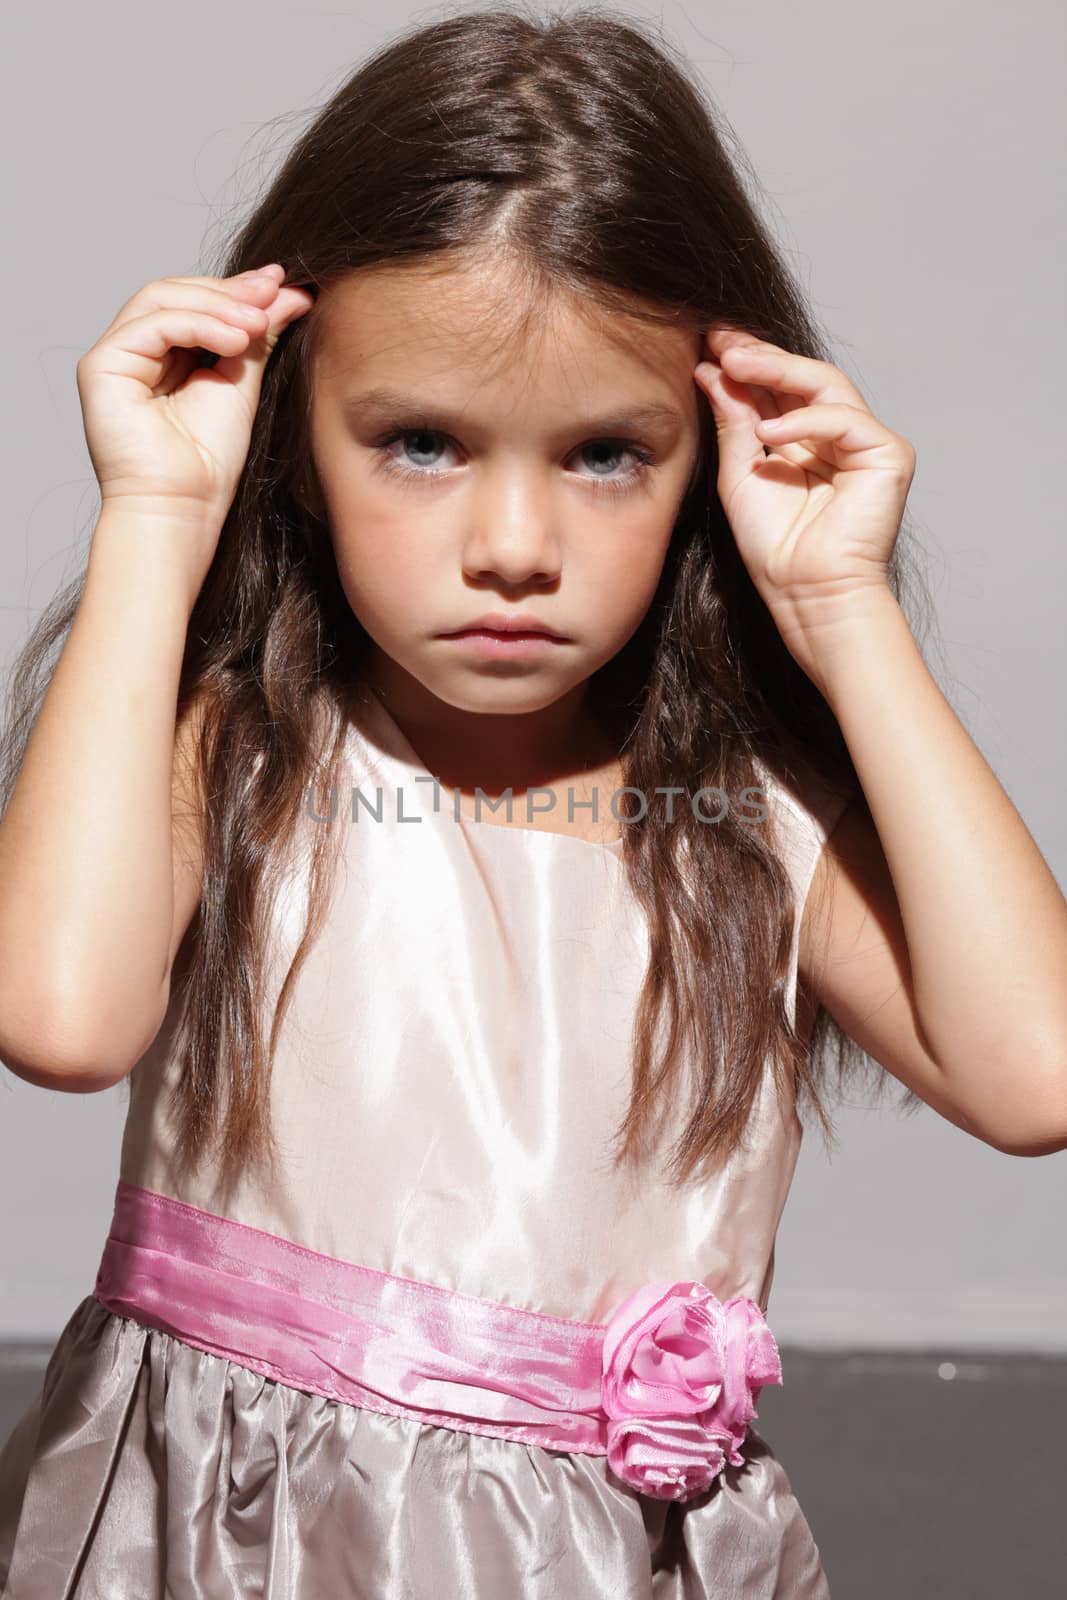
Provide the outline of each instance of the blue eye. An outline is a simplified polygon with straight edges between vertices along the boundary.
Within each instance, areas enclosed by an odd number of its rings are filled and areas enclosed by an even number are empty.
[[[383,450],[387,445],[396,442],[414,440],[424,447],[421,451],[416,448],[415,454],[432,454],[432,450],[426,451],[424,441],[443,438],[443,436],[430,429],[419,428],[399,430],[384,442],[382,446]],[[385,457],[389,461],[395,465],[395,458]]]
[[[628,453],[634,454],[633,450],[619,441],[604,440],[592,442],[588,445],[582,445],[581,450],[602,450],[607,445],[607,455],[617,457]],[[593,476],[600,476],[599,473]]]
[[[393,445],[401,444],[405,451],[410,449],[410,440],[415,442],[414,455],[434,455],[433,441],[444,441],[448,437],[439,430],[418,424],[395,428],[372,446],[378,454],[380,469],[407,481],[431,482],[445,475],[443,468],[413,465],[394,454],[388,453]],[[631,457],[635,465],[623,473],[607,475],[595,472],[588,480],[598,492],[625,492],[642,480],[654,462],[652,453],[644,447],[624,440],[603,439],[590,441],[579,447],[579,451],[597,451],[603,453],[606,446],[609,458]]]

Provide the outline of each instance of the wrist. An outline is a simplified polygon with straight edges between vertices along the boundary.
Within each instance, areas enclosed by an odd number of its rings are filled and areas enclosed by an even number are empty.
[[[855,675],[856,667],[896,639],[904,637],[914,645],[914,638],[899,602],[887,586],[874,586],[855,592],[822,613],[817,622],[805,628],[805,653],[817,685],[832,705],[837,689]]]
[[[161,508],[155,510],[105,501],[92,534],[88,556],[86,586],[95,588],[134,585],[141,594],[149,591],[181,608],[188,622],[218,538],[207,530],[202,519]]]

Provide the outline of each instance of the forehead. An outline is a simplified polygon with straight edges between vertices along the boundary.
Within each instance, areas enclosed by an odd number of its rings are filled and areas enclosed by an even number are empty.
[[[609,310],[591,300],[532,280],[512,264],[487,261],[459,266],[378,267],[349,274],[319,296],[314,361],[317,384],[342,391],[393,388],[504,386],[512,393],[543,390],[547,394],[569,393],[580,403],[607,389],[647,404],[680,400],[693,390],[692,369],[701,356],[701,336],[692,329],[657,324]]]

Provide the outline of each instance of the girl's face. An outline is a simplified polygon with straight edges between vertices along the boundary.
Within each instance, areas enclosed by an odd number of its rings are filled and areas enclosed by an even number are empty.
[[[575,691],[630,640],[654,597],[678,509],[697,465],[700,396],[692,372],[701,357],[700,334],[619,320],[558,298],[547,311],[524,316],[518,282],[495,263],[437,274],[392,268],[354,274],[320,299],[321,335],[312,388],[311,445],[344,592],[369,637],[368,676],[436,700],[459,711],[503,714],[537,712]],[[558,641],[501,652],[447,635],[469,627],[490,612],[531,616],[560,636]]]

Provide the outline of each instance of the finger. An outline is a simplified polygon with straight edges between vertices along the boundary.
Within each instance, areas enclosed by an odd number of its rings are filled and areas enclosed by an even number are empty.
[[[156,287],[160,284],[171,284],[180,283],[192,285],[200,285],[240,293],[246,284],[262,279],[266,283],[280,287],[285,277],[285,270],[279,263],[269,267],[248,269],[241,273],[224,278],[214,278],[209,276],[175,275],[162,279],[147,287]]]
[[[285,280],[286,270],[282,264],[276,262],[265,266],[246,269],[242,272],[223,277],[205,275],[175,274],[158,281],[167,282],[182,282],[218,285],[238,283],[243,279],[256,275],[268,276],[280,283]]]
[[[814,450],[804,443],[764,439],[763,443],[768,453],[806,471],[825,477],[828,467],[833,465],[832,457]],[[774,421],[779,417],[805,405],[799,397],[776,394],[760,385],[741,384],[731,378],[734,389],[746,391],[750,395],[753,407],[758,414],[753,424],[755,429],[757,421]]]
[[[858,389],[839,368],[830,363],[795,354],[740,330],[717,328],[708,331],[706,342],[726,371],[743,381],[750,379],[785,395],[800,397],[804,403],[817,402],[844,403],[862,407],[866,404]]]
[[[826,441],[846,456],[841,464],[847,467],[862,467],[871,465],[870,460],[846,459],[870,452],[885,452],[888,466],[891,458],[899,454],[902,461],[906,452],[903,447],[907,443],[888,431],[867,409],[839,403],[805,406],[776,418],[760,419],[756,426],[758,436],[776,449],[782,444],[802,441],[808,439]]]
[[[252,412],[257,407],[264,366],[286,328],[309,310],[314,303],[314,296],[304,288],[284,287],[279,290],[275,303],[269,308],[267,327],[259,334],[254,334],[247,350],[235,354],[228,359],[224,355],[214,366],[215,373],[229,381],[244,395]]]
[[[175,276],[151,281],[141,286],[120,308],[100,337],[106,338],[126,322],[150,309],[157,309],[173,301],[177,284],[227,294],[230,299],[246,298],[260,304],[269,303],[284,272],[280,264],[258,268],[227,278],[204,276]]]
[[[120,310],[101,337],[108,338],[131,321],[150,313],[168,308],[179,308],[204,311],[261,332],[267,325],[266,308],[273,303],[280,291],[275,277],[253,274],[222,282],[218,280],[166,279],[151,282],[142,287]],[[252,307],[250,314],[241,307]]]
[[[786,410],[801,406],[803,402],[797,398],[777,395],[759,385],[739,382],[731,377],[728,381],[727,395],[747,399],[749,403],[753,428],[758,420],[776,418]],[[799,467],[811,468],[814,460],[810,451],[798,445],[786,445],[776,452]],[[704,367],[709,373],[722,370],[713,363],[703,363],[696,370],[698,376]]]
[[[770,388],[765,385],[738,378],[736,374],[731,374],[733,381],[743,383],[753,394],[762,416],[777,416],[807,404],[803,398]]]
[[[734,374],[728,374],[733,385],[737,389],[746,391],[751,397],[753,406],[761,419],[773,419],[805,404],[799,397],[786,395],[768,388],[763,385],[739,379]]]
[[[755,424],[760,420],[751,397],[739,386],[734,384],[715,363],[703,362],[696,367],[694,375],[708,396],[714,421],[719,464],[717,488],[721,501],[727,510],[738,487],[766,457],[763,443],[755,432]]]
[[[759,371],[760,362],[755,361],[753,372],[744,374],[744,386],[749,391],[761,419],[771,419],[802,407],[807,403],[803,397],[750,381]],[[797,443],[775,442],[765,439],[764,443],[768,452],[802,470],[824,478],[835,464],[831,453]],[[706,342],[720,349],[779,349],[739,329],[716,327],[709,331]],[[734,384],[742,383],[742,374],[733,373]],[[743,361],[732,365],[745,366]]]
[[[163,380],[168,356],[176,350],[180,353],[199,348],[230,356],[247,353],[252,333],[208,313],[176,308],[165,308],[128,321],[111,337],[94,346],[78,364],[79,371],[97,377],[104,375],[132,379],[153,392]]]

